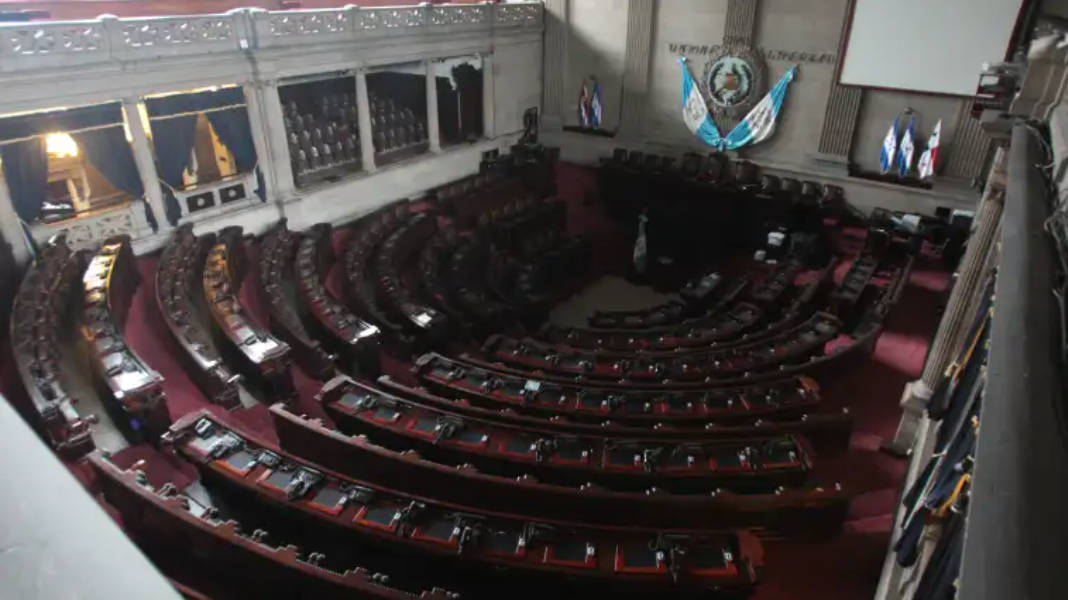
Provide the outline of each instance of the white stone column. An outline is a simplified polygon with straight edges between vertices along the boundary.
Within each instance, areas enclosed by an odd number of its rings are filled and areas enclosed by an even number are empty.
[[[371,124],[370,106],[366,75],[366,70],[361,68],[356,72],[356,86],[358,117],[358,123],[361,145],[361,153],[363,169],[367,172],[373,172],[377,170],[374,157],[373,132]]]
[[[272,159],[274,152],[270,146],[270,135],[266,124],[267,120],[263,110],[263,104],[261,94],[261,86],[255,82],[249,82],[244,85],[244,92],[247,106],[246,110],[250,125],[250,129],[257,156],[257,166],[262,173],[264,183],[267,188],[266,201],[272,201],[283,198],[278,195],[277,190],[278,184],[275,173],[275,166]],[[288,147],[287,145],[285,155],[288,163]],[[282,128],[284,133],[284,120]]]
[[[293,175],[285,127],[284,112],[278,90],[278,80],[259,81],[253,88],[258,94],[258,115],[253,118],[252,104],[249,104],[249,117],[253,120],[252,127],[253,133],[258,129],[264,134],[266,145],[270,147],[266,159],[271,163],[269,169],[265,171],[265,178],[275,201],[288,201],[298,196]],[[260,162],[265,162],[265,157],[259,157]],[[273,176],[273,180],[267,177],[268,173]],[[258,144],[257,152],[261,151]]]
[[[956,355],[965,333],[969,330],[972,315],[968,309],[973,305],[973,298],[980,292],[986,278],[989,253],[994,251],[1004,205],[1006,178],[1006,152],[998,150],[993,167],[987,181],[984,194],[975,215],[972,233],[969,237],[966,250],[959,267],[957,280],[954,285],[943,316],[931,345],[921,378],[907,385],[901,403],[903,414],[894,438],[883,443],[883,449],[896,455],[904,455],[913,447],[917,431],[927,405],[944,373]]]
[[[158,233],[164,233],[173,228],[167,218],[162,188],[156,168],[153,150],[139,110],[140,99],[134,97],[122,98],[122,107],[131,138],[131,147],[136,165],[144,188],[145,200],[151,208],[158,226]]]
[[[24,230],[19,217],[14,208],[8,186],[0,170],[0,230],[6,242],[10,245],[15,262],[20,266],[28,262],[31,254],[26,242],[28,233]]]
[[[492,139],[496,137],[495,116],[495,79],[493,55],[488,53],[482,55],[482,70],[483,80],[482,84],[483,98],[483,137]]]
[[[427,128],[430,153],[441,153],[437,86],[436,79],[436,62],[433,60],[429,60],[424,63],[426,72]]]

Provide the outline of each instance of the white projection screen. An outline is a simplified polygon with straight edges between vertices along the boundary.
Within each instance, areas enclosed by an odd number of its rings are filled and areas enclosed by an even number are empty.
[[[915,92],[974,97],[983,63],[1003,62],[1024,0],[854,0],[851,23],[839,76],[840,84]]]

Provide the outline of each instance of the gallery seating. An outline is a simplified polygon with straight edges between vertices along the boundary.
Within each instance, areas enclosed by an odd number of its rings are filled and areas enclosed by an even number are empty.
[[[369,598],[388,600],[412,600],[412,594],[389,585],[390,576],[357,567],[346,570],[333,570],[322,564],[324,554],[268,540],[268,532],[262,529],[247,531],[237,521],[220,518],[218,509],[206,505],[191,496],[179,493],[171,482],[154,489],[147,481],[144,472],[135,469],[121,470],[99,451],[88,457],[105,500],[118,511],[124,525],[165,574],[169,571],[209,573],[226,589],[261,598],[277,598],[284,589],[286,594],[328,599]],[[455,595],[435,587],[419,596],[422,600],[454,600]]]
[[[137,268],[128,236],[117,236],[106,239],[100,249],[90,260],[83,276],[82,333],[86,343],[88,356],[100,396],[109,410],[124,417],[117,420],[129,438],[153,440],[164,433],[171,424],[161,375],[150,368],[127,344],[124,332],[127,313],[141,276]]]
[[[543,438],[521,433],[512,435],[461,426],[432,445],[440,454],[467,441],[468,445],[485,444],[483,452],[473,448],[467,454],[488,454],[490,444],[502,443],[496,454],[509,454],[516,463],[526,458],[530,465],[509,476],[507,469],[491,468],[482,460],[456,468],[453,461],[429,456],[418,446],[401,452],[378,443],[382,436],[365,434],[351,438],[276,405],[271,410],[283,449],[336,472],[429,498],[513,514],[610,526],[705,529],[756,528],[764,535],[819,535],[839,528],[848,499],[840,489],[829,490],[821,487],[774,488],[736,493],[733,488],[700,486],[696,470],[722,471],[776,468],[800,468],[797,438],[777,438],[719,444],[685,444],[673,447],[617,442],[602,445],[603,455],[584,457],[583,453],[598,452],[589,439]],[[584,461],[601,462],[602,470],[616,477],[570,482],[544,478],[545,471]],[[380,397],[368,410],[382,418],[386,413],[407,415],[405,407]],[[627,471],[637,480],[648,480],[645,486],[616,484]],[[431,436],[438,422],[432,418],[415,429]],[[693,478],[686,485],[679,481],[687,470]]]
[[[376,165],[382,165],[428,151],[428,140],[426,116],[417,112],[410,106],[404,106],[397,98],[372,91],[369,96],[372,138],[375,152]]]
[[[757,565],[750,562],[761,554],[759,542],[751,532],[740,530],[718,533],[692,530],[607,527],[490,511],[418,496],[347,477],[286,453],[248,434],[225,426],[207,413],[193,413],[175,423],[166,441],[176,455],[195,464],[206,485],[223,489],[286,519],[297,520],[334,539],[373,544],[393,554],[412,557],[411,569],[418,573],[420,564],[448,566],[467,577],[498,577],[504,567],[510,576],[543,583],[567,581],[569,586],[595,586],[605,592],[624,587],[650,591],[747,590],[754,584]],[[642,553],[654,557],[651,569]],[[672,539],[661,551],[662,540]],[[829,498],[837,495],[828,489]]]
[[[49,240],[37,261],[29,267],[18,288],[11,315],[11,340],[14,359],[27,396],[18,408],[46,442],[63,457],[73,461],[94,449],[90,428],[93,416],[79,413],[75,406],[78,400],[66,363],[71,357],[70,332],[76,328],[80,281],[86,257],[84,252],[72,252],[67,244],[66,236],[61,234]]]
[[[380,331],[378,327],[363,320],[350,312],[324,285],[324,279],[334,263],[334,257],[332,227],[328,224],[317,224],[301,235],[295,258],[295,275],[301,303],[315,325],[338,355],[343,357],[348,372],[357,372],[376,377],[380,370]]]
[[[259,290],[268,309],[270,330],[290,347],[296,362],[311,375],[322,380],[329,380],[336,372],[334,363],[335,358],[313,334],[302,319],[298,302],[294,262],[301,235],[288,229],[284,218],[265,235],[260,244],[259,279]]]
[[[284,115],[283,119],[295,181],[300,183],[315,173],[327,171],[333,167],[344,166],[358,170],[362,165],[361,145],[357,110],[354,93],[322,95],[318,106],[305,108],[316,112],[302,112],[294,100],[283,105]]]
[[[213,336],[211,318],[205,305],[202,282],[205,260],[215,241],[215,234],[195,235],[191,223],[177,229],[161,256],[156,275],[156,296],[160,312],[174,340],[180,348],[179,355],[184,362],[185,370],[200,389],[212,402],[229,409],[239,407],[238,384],[243,377],[226,364]]]
[[[262,392],[284,402],[293,400],[296,394],[289,369],[291,360],[290,347],[266,331],[253,321],[238,297],[245,273],[246,263],[241,227],[228,227],[220,231],[205,260],[202,282],[202,288],[209,314],[213,320],[219,344],[228,350],[231,361],[245,374],[247,382],[257,385]]]

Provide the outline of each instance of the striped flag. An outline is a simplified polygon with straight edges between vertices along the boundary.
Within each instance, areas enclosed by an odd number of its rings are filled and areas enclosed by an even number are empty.
[[[585,128],[590,126],[590,103],[588,90],[585,82],[583,82],[581,89],[579,101],[579,115],[581,127]]]
[[[914,117],[911,116],[901,141],[900,150],[898,154],[898,170],[900,177],[906,177],[912,169],[912,165],[915,146],[914,145]]]
[[[638,231],[634,247],[633,256],[633,262],[636,272],[640,274],[645,273],[647,252],[646,224],[648,219],[644,213],[639,216]]]
[[[940,133],[942,122],[943,121],[939,120],[927,142],[926,148],[919,160],[917,169],[919,178],[924,179],[928,178],[934,175],[940,139]]]
[[[894,163],[895,154],[897,149],[898,118],[895,119],[883,142],[880,161],[882,174],[886,174],[890,172]]]
[[[596,80],[594,80],[592,98],[590,101],[590,124],[592,128],[597,129],[600,127],[602,120],[602,109],[601,94],[599,84]]]
[[[686,57],[679,56],[678,61],[681,67],[683,75],[682,84],[682,115],[684,123],[700,140],[718,150],[722,149],[724,142],[708,111],[706,104],[686,64]]]
[[[762,142],[772,135],[788,87],[796,75],[796,67],[788,70],[780,80],[772,89],[725,138],[726,149],[735,149],[748,145]]]

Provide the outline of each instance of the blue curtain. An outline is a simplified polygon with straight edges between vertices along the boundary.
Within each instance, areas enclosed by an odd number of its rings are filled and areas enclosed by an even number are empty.
[[[0,119],[0,140],[20,139],[49,133],[75,130],[107,125],[119,124],[123,122],[121,103],[114,102],[110,103],[42,113],[35,113]]]
[[[257,163],[257,157],[246,108],[242,106],[229,109],[205,113],[219,139],[229,150],[233,154],[237,170],[243,174],[254,169]],[[262,177],[257,173],[259,184],[258,194],[263,201],[266,197]]]
[[[133,154],[122,127],[116,126],[108,128],[74,133],[70,134],[78,146],[85,159],[89,162],[116,188],[138,198],[143,198],[145,194],[143,184]],[[157,223],[148,202],[143,202],[146,219],[155,232],[157,229]]]
[[[197,115],[186,115],[151,121],[158,174],[161,180],[171,188],[180,188],[183,184],[183,173],[190,161],[190,155],[194,145]],[[181,211],[177,200],[169,188],[164,188],[166,216],[171,225],[176,225],[181,215]]]
[[[10,192],[15,211],[24,222],[32,223],[40,214],[48,183],[48,157],[44,137],[36,137],[28,140],[10,143],[0,146],[0,154],[4,176]]]

